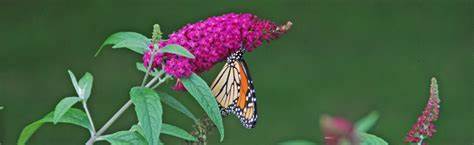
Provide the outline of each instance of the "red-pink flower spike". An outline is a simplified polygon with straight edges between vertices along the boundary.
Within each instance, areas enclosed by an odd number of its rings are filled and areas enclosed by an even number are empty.
[[[427,143],[423,143],[423,139],[429,138],[430,137],[436,132],[434,122],[438,119],[439,115],[440,100],[439,97],[438,86],[436,78],[433,77],[431,80],[430,95],[428,102],[421,116],[419,116],[417,121],[409,132],[405,140],[407,142],[412,143],[425,144]]]
[[[340,145],[343,141],[347,141],[348,142],[352,145],[356,145],[360,142],[357,136],[353,125],[351,122],[339,117],[331,117],[326,115],[322,116],[322,117],[320,121],[322,130],[324,135],[324,140],[326,145]]]
[[[215,64],[224,60],[232,53],[242,48],[246,49],[249,52],[262,45],[263,41],[269,41],[277,38],[291,28],[292,23],[290,22],[282,26],[278,26],[274,23],[266,20],[261,19],[254,15],[250,14],[242,14],[230,13],[219,16],[215,16],[193,24],[189,24],[170,35],[168,40],[158,42],[160,48],[170,44],[177,44],[183,46],[195,56],[195,59],[188,58],[172,54],[158,54],[154,56],[153,67],[163,67],[160,65],[164,64],[164,71],[174,77],[179,78],[190,76],[193,72],[198,73],[209,70]],[[144,64],[147,66],[150,62],[151,51],[147,51],[143,57]],[[154,49],[152,46],[150,49]]]

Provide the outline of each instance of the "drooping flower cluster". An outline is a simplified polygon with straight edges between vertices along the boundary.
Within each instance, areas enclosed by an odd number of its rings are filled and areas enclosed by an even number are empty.
[[[191,76],[192,72],[198,73],[209,70],[215,64],[222,61],[232,53],[242,48],[246,49],[246,51],[252,51],[258,46],[262,45],[263,41],[269,41],[277,38],[288,30],[292,24],[289,21],[286,25],[278,26],[274,23],[266,20],[260,19],[256,16],[251,14],[242,14],[230,13],[220,16],[215,16],[193,24],[189,24],[177,31],[169,35],[169,39],[158,42],[160,48],[164,47],[170,44],[177,44],[182,46],[192,53],[196,57],[192,59],[172,54],[156,54],[152,63],[153,67],[162,67],[166,73],[178,78]],[[152,51],[147,51],[143,57],[144,65],[150,64],[151,54]],[[155,49],[150,44],[150,50]]]
[[[357,145],[359,142],[359,140],[356,133],[353,125],[351,122],[339,117],[322,116],[320,123],[321,123],[321,128],[323,132],[324,136],[324,140],[326,145],[339,145],[343,142],[346,141],[352,145]]]
[[[431,82],[430,91],[430,96],[427,104],[421,116],[419,116],[417,122],[413,126],[409,132],[405,140],[406,142],[413,143],[419,143],[423,141],[423,139],[430,137],[436,132],[434,123],[433,122],[437,120],[439,116],[440,99],[439,98],[438,87],[437,82],[435,78],[432,78]]]

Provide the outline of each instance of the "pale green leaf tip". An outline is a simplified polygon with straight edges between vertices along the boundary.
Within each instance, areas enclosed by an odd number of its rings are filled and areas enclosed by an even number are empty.
[[[379,111],[373,111],[355,123],[357,130],[361,132],[365,132],[369,130],[376,123],[380,116],[378,112]],[[369,123],[369,126],[367,126],[367,123]]]
[[[104,45],[103,43],[94,55],[94,57],[97,57],[98,56],[105,45],[105,42]]]
[[[224,130],[223,123],[221,120],[221,125],[222,129],[219,129],[219,126],[218,129],[218,130],[220,134],[220,142],[223,142],[224,138]]]
[[[91,73],[87,72],[84,74],[84,78],[85,76],[93,78],[93,75]]]
[[[74,75],[72,71],[69,69],[67,71],[70,75]]]
[[[369,113],[369,116],[373,116],[374,118],[378,119],[380,115],[378,111],[373,111]]]
[[[75,78],[77,82],[77,80],[75,75],[69,68],[67,71],[69,75],[71,80],[74,81]]]

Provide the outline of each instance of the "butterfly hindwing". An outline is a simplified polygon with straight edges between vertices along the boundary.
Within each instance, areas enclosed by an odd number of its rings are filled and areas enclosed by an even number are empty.
[[[237,103],[237,108],[234,113],[238,116],[242,124],[247,128],[251,128],[255,127],[258,116],[257,111],[257,106],[255,92],[252,79],[251,79],[246,62],[242,59],[239,63],[242,70],[241,73],[241,87],[239,97]]]
[[[249,74],[247,65],[245,61],[241,58],[242,53],[235,53],[229,57],[227,62],[224,67],[218,75],[211,86],[212,93],[215,96],[220,108],[222,115],[226,116],[230,113],[235,114],[240,120],[244,127],[249,128],[254,128],[257,120],[257,112],[255,91],[254,89],[253,82]]]

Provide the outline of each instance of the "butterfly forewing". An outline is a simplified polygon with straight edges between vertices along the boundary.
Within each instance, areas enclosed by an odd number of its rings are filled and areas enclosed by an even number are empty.
[[[227,108],[233,103],[232,101],[236,99],[237,96],[233,94],[235,94],[239,91],[237,82],[235,80],[240,79],[238,78],[233,78],[239,76],[234,74],[238,73],[236,69],[236,68],[231,65],[231,64],[227,63],[221,71],[211,86],[212,92],[219,104],[221,108]]]

